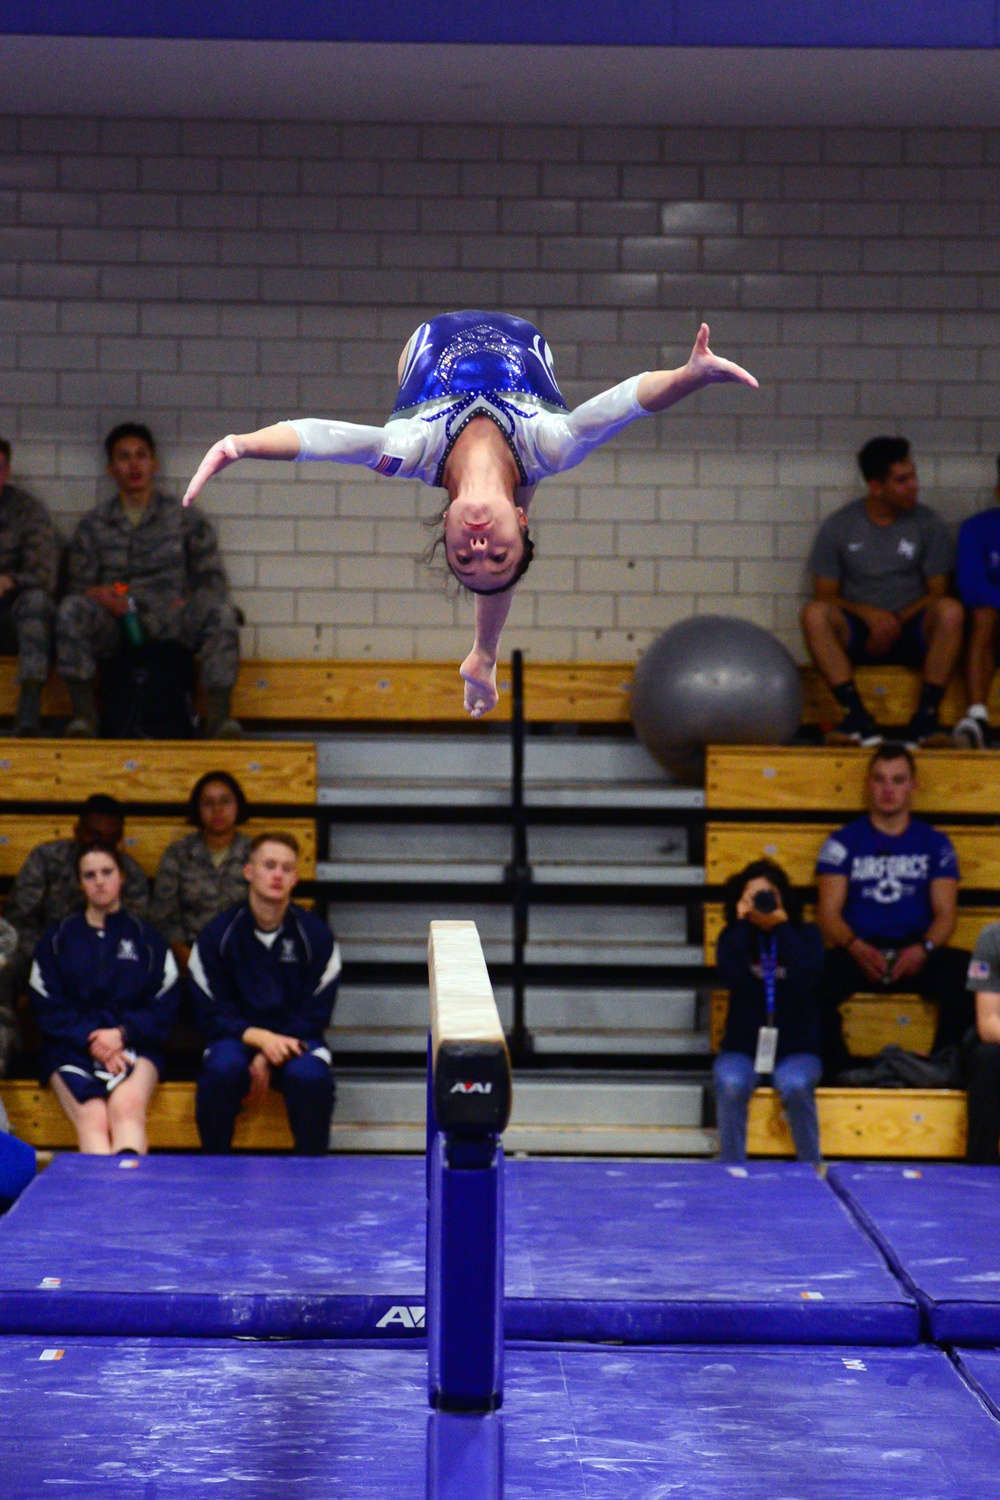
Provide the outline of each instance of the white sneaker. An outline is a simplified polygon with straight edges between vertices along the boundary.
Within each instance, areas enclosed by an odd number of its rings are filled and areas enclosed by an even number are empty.
[[[955,743],[962,748],[973,750],[980,750],[986,747],[989,724],[977,716],[965,715],[955,726],[952,732],[952,737]]]

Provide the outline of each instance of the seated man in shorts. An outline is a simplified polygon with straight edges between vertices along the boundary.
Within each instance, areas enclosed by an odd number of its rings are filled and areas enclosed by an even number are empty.
[[[862,664],[891,664],[920,668],[922,675],[921,699],[901,738],[912,748],[940,737],[939,705],[962,646],[963,612],[961,604],[947,594],[954,550],[945,523],[918,499],[917,473],[905,438],[876,437],[859,450],[858,462],[867,487],[866,495],[838,509],[819,527],[809,560],[816,596],[803,608],[802,625],[810,655],[846,714],[829,741],[874,746],[881,739],[880,729],[858,695],[852,668]]]
[[[297,1155],[326,1154],[335,1095],[331,1056],[323,1040],[334,1006],[341,960],[331,928],[317,916],[290,901],[298,876],[298,845],[293,836],[277,831],[253,838],[244,872],[249,889],[248,899],[216,916],[200,933],[190,953],[188,975],[196,1021],[208,1041],[197,1086],[196,1121],[204,1150],[215,1153],[229,1151],[237,1114],[247,1093],[274,1087],[283,1093]]]

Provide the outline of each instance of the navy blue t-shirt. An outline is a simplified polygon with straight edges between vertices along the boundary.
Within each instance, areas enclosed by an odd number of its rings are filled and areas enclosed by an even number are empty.
[[[877,831],[867,814],[826,838],[816,864],[817,874],[845,875],[848,879],[848,895],[841,915],[857,936],[874,944],[892,945],[924,934],[934,918],[929,894],[931,881],[937,878],[959,879],[958,857],[950,838],[921,820],[912,818],[903,834],[893,836]]]

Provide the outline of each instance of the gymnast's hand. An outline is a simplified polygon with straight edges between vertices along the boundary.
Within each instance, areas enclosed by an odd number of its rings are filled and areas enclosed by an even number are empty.
[[[212,446],[202,461],[190,482],[183,497],[182,504],[187,507],[196,497],[209,479],[231,464],[239,460],[242,455],[237,446],[237,438],[230,434]]]
[[[473,718],[478,718],[495,707],[498,700],[496,684],[496,662],[491,662],[474,647],[460,668],[460,676],[465,681],[464,707]]]
[[[709,325],[701,323],[686,369],[696,388],[712,383],[729,382],[741,383],[753,388],[758,388],[758,381],[746,370],[733,362],[713,354],[709,348]]]

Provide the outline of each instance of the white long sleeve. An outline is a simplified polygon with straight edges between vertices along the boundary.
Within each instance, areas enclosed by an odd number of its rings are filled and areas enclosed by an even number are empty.
[[[375,466],[382,454],[385,441],[385,430],[380,427],[372,427],[330,419],[306,418],[290,422],[296,432],[300,445],[299,460],[324,460]]]
[[[532,423],[525,423],[526,433],[534,450],[535,467],[539,473],[550,475],[575,467],[592,451],[637,419],[651,414],[638,402],[637,388],[642,375],[638,374],[583,403],[570,412],[541,411]]]

